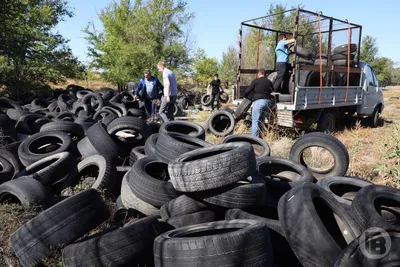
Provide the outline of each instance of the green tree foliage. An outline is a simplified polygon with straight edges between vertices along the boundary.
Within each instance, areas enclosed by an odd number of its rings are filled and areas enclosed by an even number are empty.
[[[10,92],[15,93],[38,86],[39,87],[44,86],[47,82],[55,83],[66,80],[64,78],[79,78],[85,70],[66,44],[69,42],[58,33],[54,31],[54,27],[61,21],[73,16],[65,1],[59,0],[5,0],[0,2],[0,44],[0,85],[6,86]]]
[[[378,48],[376,43],[376,39],[369,35],[366,35],[362,40],[360,52],[360,60],[370,63],[372,62],[376,59],[378,52]]]
[[[218,60],[215,58],[208,58],[205,53],[206,52],[202,49],[198,49],[194,55],[193,58],[193,72],[194,70],[193,76],[199,86],[204,86],[208,84],[213,78],[216,73],[218,73],[219,67]]]
[[[375,59],[375,60],[371,62],[371,66],[372,66],[380,83],[385,82],[387,83],[385,84],[390,84],[392,83],[393,69],[394,63],[391,59],[384,57],[379,57]]]
[[[400,85],[400,68],[394,68],[392,72],[392,84],[399,85]]]
[[[109,5],[99,13],[99,18],[103,26],[104,30],[98,32],[93,23],[89,24],[84,31],[89,44],[89,54],[93,60],[92,64],[95,68],[103,70],[103,75],[106,80],[115,83],[125,83],[138,78],[143,75],[143,70],[149,68],[156,72],[157,61],[164,60],[170,69],[178,69],[182,72],[187,70],[190,62],[189,58],[190,40],[189,36],[185,29],[194,15],[186,12],[186,3],[182,1],[166,0],[156,0],[140,1],[120,0]]]
[[[238,54],[237,50],[232,46],[229,46],[227,51],[223,53],[221,62],[220,67],[219,74],[221,79],[222,85],[223,83],[226,88],[230,85],[234,85],[236,81],[236,77],[238,66],[239,61]]]

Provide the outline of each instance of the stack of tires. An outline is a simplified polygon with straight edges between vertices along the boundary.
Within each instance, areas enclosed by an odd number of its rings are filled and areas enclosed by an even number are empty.
[[[61,252],[62,266],[304,266],[366,266],[395,265],[399,260],[400,202],[398,189],[374,185],[368,180],[346,176],[350,156],[341,142],[332,136],[320,133],[307,134],[296,141],[290,153],[290,159],[272,157],[268,145],[263,140],[246,135],[225,137],[220,144],[213,145],[205,141],[205,130],[198,124],[176,121],[163,124],[159,129],[132,115],[110,118],[106,125],[103,119],[84,130],[81,125],[68,119],[36,117],[11,101],[4,115],[4,126],[10,135],[7,145],[0,150],[0,203],[16,203],[28,208],[33,206],[43,209],[39,214],[19,227],[9,240],[21,266],[40,266],[45,258]],[[311,146],[325,147],[332,155],[335,163],[334,168],[321,172],[305,164],[304,151]],[[8,116],[21,114],[32,116],[29,122],[18,124]],[[384,250],[365,251],[366,246],[384,244],[393,244]],[[87,102],[94,108],[98,107],[99,98]],[[22,141],[14,141],[22,131],[27,137]],[[369,257],[381,252],[380,257],[371,262]],[[127,105],[121,101],[118,110]],[[110,210],[109,199],[114,204]]]

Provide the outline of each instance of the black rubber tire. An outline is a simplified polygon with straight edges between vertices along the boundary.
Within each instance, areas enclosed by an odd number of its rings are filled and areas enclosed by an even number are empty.
[[[152,122],[148,123],[148,124],[151,134],[159,133],[160,129],[162,124],[154,122]]]
[[[54,154],[47,157],[43,158],[28,166],[26,168],[16,175],[16,178],[23,176],[27,176],[39,181],[42,184],[47,187],[53,188],[55,192],[61,192],[61,190],[71,185],[76,177],[78,171],[75,159],[70,153],[66,152],[62,152],[60,153]]]
[[[14,122],[5,114],[0,114],[0,129],[2,132],[3,136],[3,140],[7,141],[7,143],[11,143],[17,139],[17,134]]]
[[[390,266],[399,266],[400,258],[400,246],[399,229],[393,228],[376,229],[372,229],[365,234],[356,239],[346,247],[338,258],[334,266],[337,267],[367,267]],[[390,239],[390,245],[388,242]]]
[[[341,60],[346,60],[348,59],[347,52],[347,50],[345,53],[341,54],[333,54],[331,58],[332,61]],[[350,60],[354,60],[355,58],[355,54],[350,54]]]
[[[208,120],[208,128],[210,132],[217,136],[224,136],[228,135],[233,132],[235,125],[235,120],[234,115],[233,115],[227,111],[218,111],[214,113],[213,113]]]
[[[320,65],[320,59],[318,58],[314,60],[314,65]],[[322,61],[322,65],[325,66],[327,65],[328,61],[327,59],[323,58]],[[315,86],[317,85],[312,85]]]
[[[18,154],[18,149],[20,145],[23,142],[19,141],[17,141],[6,145],[1,149],[0,150],[0,156],[4,157],[5,158],[10,162],[14,169],[14,175],[16,174],[24,167],[20,161]]]
[[[266,186],[262,175],[258,172],[254,172],[252,175],[243,181],[236,182],[237,183],[214,189],[200,192],[195,192],[189,195],[199,200],[218,206],[228,208],[246,208],[254,206],[260,205],[264,202],[265,198]]]
[[[131,181],[131,177],[128,171],[124,176],[122,180],[121,187],[121,200],[124,206],[129,209],[134,209],[138,211],[147,216],[160,216],[160,210],[156,207],[153,206],[137,197],[134,193],[131,186],[130,185]]]
[[[128,150],[125,154],[129,154],[134,145],[144,145],[147,138],[151,135],[150,130],[147,124],[142,120],[138,118],[134,117],[120,117],[112,121],[107,127],[107,132],[112,136],[113,136],[116,141],[117,145],[121,148],[121,152]],[[125,130],[132,131],[139,134],[139,138],[134,138],[136,139],[132,141],[122,140],[116,136],[117,132]],[[122,155],[122,157],[126,157],[128,155]]]
[[[85,175],[85,171],[93,171],[89,168],[95,167],[97,171],[97,175],[94,184],[90,187],[100,191],[105,190],[111,191],[115,183],[116,175],[117,172],[115,164],[111,160],[106,158],[101,155],[93,155],[86,158],[79,162],[77,166],[78,174],[78,179]]]
[[[251,214],[240,209],[231,209],[225,212],[225,220],[233,220],[237,219],[254,220],[259,221],[268,225],[273,251],[273,259],[275,266],[290,266],[303,267],[300,263],[293,252],[285,237],[280,223],[278,218],[278,214],[277,208],[275,217],[263,217]],[[258,207],[259,210],[262,207]]]
[[[15,171],[13,166],[8,160],[8,159],[2,156],[1,155],[2,153],[0,152],[0,185],[3,183],[8,181],[12,179]]]
[[[392,225],[382,217],[382,210],[382,206],[391,207],[395,208],[398,210],[400,206],[400,197],[399,190],[394,188],[378,185],[370,185],[364,187],[358,191],[351,205],[351,211],[362,232],[372,227],[385,228],[391,228],[396,227],[400,232],[400,225]]]
[[[71,266],[152,266],[154,261],[153,258],[153,244],[155,239],[161,232],[158,220],[154,217],[147,217],[133,222],[126,226],[99,236],[90,237],[86,240],[70,245],[63,249],[62,256],[63,266],[67,267]]]
[[[346,66],[348,65],[348,61],[344,59],[340,60],[331,61],[333,62],[331,63],[335,66]],[[356,67],[358,66],[358,62],[355,60],[351,60],[350,63],[350,67]]]
[[[168,165],[168,169],[171,181],[176,190],[184,192],[194,192],[213,189],[235,183],[248,177],[255,171],[255,156],[254,151],[251,145],[247,143],[229,143],[227,144],[221,144],[205,148],[196,149],[195,151],[188,152],[180,156]]]
[[[379,106],[375,108],[370,118],[369,117],[370,121],[370,125],[373,129],[374,128],[378,127],[379,123],[380,110]]]
[[[82,157],[82,158],[86,158],[90,156],[99,154],[99,153],[94,147],[87,136],[86,137],[79,141],[77,144],[78,151],[79,151]]]
[[[147,118],[146,117],[146,112],[143,110],[136,108],[130,108],[128,111],[128,115],[143,119]]]
[[[42,259],[50,255],[54,248],[60,248],[71,243],[99,225],[109,217],[109,211],[100,194],[95,189],[89,189],[62,201],[41,213],[20,227],[11,237],[11,245],[22,266],[36,266],[40,264]]]
[[[102,121],[107,117],[109,116],[116,117],[116,114],[110,110],[106,109],[102,109],[97,111],[96,112],[93,116],[93,120],[96,121]],[[107,114],[103,116],[102,114]]]
[[[268,79],[273,83],[274,83],[277,77],[277,72],[273,72],[271,73],[267,76],[267,80]]]
[[[103,124],[106,126],[107,126],[114,120],[118,118],[118,116],[114,114],[112,114],[110,115],[105,117],[101,122]]]
[[[302,136],[294,143],[290,151],[289,158],[294,161],[301,164],[309,169],[317,179],[325,177],[334,176],[345,176],[348,169],[349,163],[349,155],[347,149],[341,141],[335,137],[324,133],[315,132],[313,133],[309,133]],[[305,149],[313,146],[322,147],[328,150],[333,157],[335,162],[335,167],[331,170],[321,172],[308,167],[303,158],[303,153]]]
[[[252,104],[252,102],[250,99],[244,98],[243,97],[242,101],[235,110],[234,114],[233,114],[235,118],[237,121],[242,119],[245,115],[246,113],[250,108]]]
[[[87,136],[90,142],[99,154],[102,155],[108,159],[114,159],[118,157],[118,147],[114,140],[113,139],[108,133],[105,126],[104,125],[100,123],[96,123],[91,127],[87,130]]]
[[[229,107],[226,106],[226,107],[221,108],[221,111],[226,111],[232,114],[234,114],[234,110]]]
[[[110,102],[111,107],[112,107],[117,110],[118,110],[121,115],[119,117],[127,116],[128,115],[128,111],[124,104],[120,103]]]
[[[293,188],[283,196],[279,202],[278,209],[279,218],[282,228],[287,239],[297,257],[304,266],[333,266],[338,256],[347,245],[346,238],[351,240],[362,234],[349,211],[341,204],[335,200],[331,194],[315,184],[307,183]],[[339,226],[335,219],[335,215],[338,216],[343,224],[343,229]]]
[[[29,177],[24,177],[12,180],[4,183],[0,185],[0,204],[9,203],[16,203],[20,204],[26,208],[39,207],[43,209],[47,209],[54,204],[53,196],[52,193],[39,182],[36,180]]]
[[[107,110],[111,112],[113,116],[114,115],[118,117],[122,117],[122,113],[116,108],[110,106],[106,106],[101,110]]]
[[[297,54],[296,52],[297,56],[298,56],[305,59],[311,60],[313,56],[312,53],[307,50],[306,49],[299,45],[298,44],[296,48]]]
[[[160,212],[161,218],[165,220],[173,217],[177,217],[194,213],[204,210],[206,210],[208,206],[205,204],[190,197],[185,195],[182,195],[170,201],[165,204],[160,208]]]
[[[229,221],[222,221],[200,224],[177,229],[162,234],[155,239],[154,246],[154,254],[155,266],[162,266],[167,267],[178,266],[183,267],[188,266],[194,266],[199,263],[203,266],[272,266],[272,249],[269,232],[267,225],[253,220],[233,220]]]
[[[34,122],[38,119],[44,118],[42,117],[44,116],[37,114],[27,113],[29,114],[24,114],[17,122],[15,126],[15,128],[17,132],[22,134],[31,135],[38,132],[40,130],[35,127],[35,123]]]
[[[129,165],[131,165],[131,166],[138,160],[142,158],[147,157],[145,153],[144,146],[136,146],[138,147],[134,147],[131,151],[129,159]]]
[[[331,193],[337,201],[341,203],[350,207],[352,201],[344,197],[346,193],[352,192],[356,193],[362,188],[366,186],[373,185],[373,183],[365,179],[360,178],[356,177],[342,177],[332,176],[328,177],[318,180],[317,184],[327,191]]]
[[[166,220],[166,222],[175,228],[180,228],[198,224],[211,222],[219,220],[219,218],[216,212],[208,210],[204,210],[202,211],[201,211],[185,215],[178,216],[172,217]]]
[[[270,202],[276,205],[283,195],[293,187],[298,186],[304,183],[311,183],[315,180],[312,174],[308,169],[301,165],[290,160],[282,158],[276,157],[265,157],[257,159],[257,169],[261,174],[264,178],[266,185],[266,193]]]
[[[311,60],[300,58],[296,61],[296,63],[304,65],[314,65],[314,60]]]
[[[332,50],[332,54],[347,54],[348,50],[348,44],[344,44],[336,47]],[[350,53],[353,53],[357,51],[357,44],[350,44]]]
[[[220,144],[224,143],[239,142],[247,142],[253,145],[258,145],[262,148],[262,152],[258,154],[255,150],[256,156],[257,157],[271,156],[270,155],[271,151],[269,146],[267,142],[262,139],[258,137],[253,136],[249,134],[242,134],[238,135],[234,135],[228,136],[222,139],[220,143]]]
[[[220,94],[220,99],[221,103],[225,103],[224,104],[229,102],[229,96],[228,94],[224,92],[225,93]]]
[[[82,103],[87,105],[97,111],[102,109],[104,105],[104,101],[102,97],[99,94],[95,93],[90,93],[86,95],[82,98]],[[92,101],[91,100],[93,97],[97,102],[97,104],[92,105]]]
[[[201,100],[201,104],[204,106],[210,106],[211,104],[211,96],[208,94],[206,94],[202,96]]]
[[[171,182],[167,182],[170,179],[168,171],[168,165],[153,157],[146,157],[141,159],[140,159],[134,163],[130,172],[129,173],[130,178],[129,181],[129,185],[136,196],[142,200],[158,208],[175,198],[179,197],[182,194],[176,190]]]
[[[69,152],[73,155],[77,155],[77,150],[76,145],[68,134],[58,131],[54,131],[50,132],[40,132],[30,136],[22,142],[18,148],[18,154],[21,161],[24,166],[28,166],[43,158],[62,152]],[[60,146],[56,147],[53,145],[57,142],[61,142]],[[48,144],[52,144],[46,148],[41,147]]]
[[[349,82],[349,86],[359,86],[360,84],[360,74],[354,73],[350,73]],[[345,86],[347,86],[347,75],[345,72],[342,77],[342,84]]]
[[[196,123],[189,122],[183,121],[171,121],[161,124],[159,131],[159,133],[166,132],[164,131],[171,132],[175,132],[184,134],[192,136],[200,139],[205,140],[205,132],[204,128],[200,125]]]
[[[187,110],[189,107],[189,102],[188,98],[183,96],[184,97],[180,97],[177,101],[177,103],[182,110]]]
[[[323,112],[320,117],[318,121],[317,131],[323,132],[329,134],[334,132],[336,128],[336,119],[333,113],[329,112]]]
[[[85,135],[82,126],[74,122],[64,121],[60,122],[56,121],[58,122],[53,122],[47,123],[40,128],[40,132],[57,131],[61,131],[66,133],[69,134],[74,141],[78,141],[82,139]]]
[[[197,149],[211,146],[211,144],[201,139],[191,136],[175,132],[169,132],[165,131],[160,133],[158,138],[156,147],[155,152],[156,157],[162,161],[168,163],[174,160],[179,156],[183,154]]]
[[[90,90],[80,90],[76,92],[76,95],[77,99],[83,99],[85,95],[86,96],[88,94],[90,94],[94,92]]]
[[[155,152],[159,135],[158,133],[156,134],[152,134],[146,141],[144,147],[144,149],[146,156],[151,156],[155,157],[156,156],[156,152]]]

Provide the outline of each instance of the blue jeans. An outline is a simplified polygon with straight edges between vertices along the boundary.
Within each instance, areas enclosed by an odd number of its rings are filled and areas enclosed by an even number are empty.
[[[264,99],[260,99],[253,102],[252,113],[252,129],[251,131],[253,136],[258,136],[259,138],[261,134],[264,130],[265,119],[267,114],[269,113],[270,108],[272,108],[274,104],[274,100]]]
[[[149,115],[150,115],[151,119],[153,119],[155,114],[155,109],[156,105],[151,99],[147,98],[144,101],[144,105],[146,110]]]

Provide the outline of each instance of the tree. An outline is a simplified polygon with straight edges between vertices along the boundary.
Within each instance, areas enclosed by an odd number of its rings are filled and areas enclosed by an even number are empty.
[[[234,84],[236,81],[236,75],[239,61],[238,54],[236,50],[233,46],[229,46],[227,51],[223,53],[219,71],[220,77],[222,82],[225,83],[225,87],[227,87],[230,85]]]
[[[394,68],[392,71],[392,84],[396,85],[400,85],[400,68]]]
[[[43,87],[47,82],[56,83],[66,80],[64,78],[77,78],[82,77],[84,70],[83,66],[72,53],[70,48],[66,45],[68,41],[58,33],[54,31],[54,27],[61,21],[74,15],[69,9],[64,1],[60,0],[29,0],[21,1],[5,0],[0,2],[0,29],[0,85],[4,85],[12,93],[17,93],[24,89],[34,89],[34,87]]]
[[[101,11],[99,17],[104,29],[101,33],[96,30],[93,23],[89,24],[84,31],[89,44],[89,55],[93,59],[92,66],[104,70],[103,75],[106,80],[115,83],[125,83],[142,76],[143,70],[149,68],[155,71],[157,61],[164,60],[169,68],[175,69],[180,68],[181,73],[187,70],[190,62],[189,53],[191,42],[190,36],[184,29],[195,15],[186,12],[186,3],[182,1],[164,0],[133,1],[127,0],[122,0],[111,4]]]
[[[198,86],[203,86],[210,82],[210,81],[218,71],[219,67],[217,58],[208,58],[205,53],[206,52],[202,49],[198,49],[194,55],[193,64],[194,75],[193,75],[196,81]]]
[[[375,60],[371,62],[371,66],[372,66],[375,72],[379,82],[381,83],[385,80],[386,84],[392,84],[393,69],[394,63],[391,59],[384,57],[380,57],[375,59]]]
[[[370,63],[374,61],[377,56],[378,52],[378,48],[376,43],[376,39],[369,35],[366,35],[362,40],[362,42],[360,52],[360,60]]]

